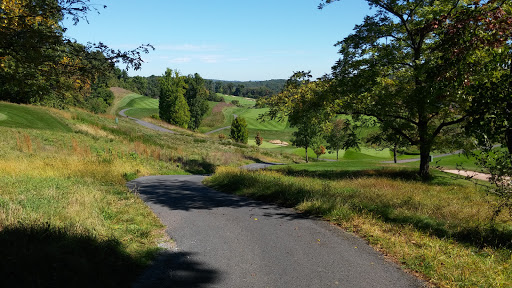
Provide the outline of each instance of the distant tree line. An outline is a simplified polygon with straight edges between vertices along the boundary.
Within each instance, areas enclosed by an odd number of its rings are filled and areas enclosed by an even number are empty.
[[[207,80],[208,89],[217,93],[258,99],[259,98],[271,96],[281,92],[284,87],[286,83],[286,79],[272,79],[274,80],[260,81],[242,81],[244,82],[234,81]]]
[[[235,82],[231,81],[212,80],[205,79],[205,86],[209,93],[211,98],[207,100],[219,102],[224,100],[220,97],[216,97],[215,93],[252,98],[257,99],[259,98],[272,96],[282,91],[287,80],[277,79],[279,80]],[[159,79],[163,76],[153,76],[145,77],[139,76],[129,77],[126,71],[116,68],[113,79],[110,81],[111,86],[116,86],[156,99],[160,97],[160,88]]]

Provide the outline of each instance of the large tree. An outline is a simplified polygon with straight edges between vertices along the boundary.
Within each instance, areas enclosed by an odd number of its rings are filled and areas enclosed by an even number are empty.
[[[89,0],[5,0],[0,3],[0,99],[20,103],[40,103],[53,105],[58,102],[66,104],[74,104],[70,97],[72,93],[84,94],[96,80],[99,74],[112,69],[114,64],[122,62],[136,69],[140,68],[142,61],[140,56],[142,52],[147,52],[147,46],[142,46],[134,50],[125,52],[111,49],[102,43],[82,45],[64,36],[65,28],[61,25],[64,19],[71,18],[75,24],[86,18],[89,11],[94,10],[96,6],[89,4]]]
[[[190,110],[190,121],[188,126],[190,130],[194,130],[198,129],[204,116],[208,110],[208,100],[209,94],[206,85],[205,81],[197,72],[193,75],[189,75],[185,80],[188,87],[185,93],[185,97]]]
[[[386,127],[413,145],[419,145],[421,159],[419,173],[424,178],[429,177],[429,155],[439,136],[448,132],[448,127],[460,124],[467,120],[470,115],[469,110],[476,95],[467,92],[472,80],[481,76],[483,61],[475,61],[482,52],[484,57],[489,49],[495,50],[503,48],[512,30],[502,27],[510,27],[510,1],[422,0],[367,0],[368,4],[374,9],[375,13],[366,17],[363,23],[356,26],[353,33],[337,44],[341,57],[333,68],[332,76],[335,84],[332,94],[335,98],[328,103],[335,103],[342,113],[364,114],[375,117]],[[319,5],[322,7],[337,0],[325,0]],[[494,25],[501,27],[498,31]]]
[[[180,73],[171,69],[167,69],[164,75],[160,79],[160,85],[161,89],[159,103],[159,115],[161,119],[169,123],[185,128],[187,128],[190,120],[190,114],[188,105],[184,96],[187,89],[187,85],[185,82],[185,76],[180,75]]]

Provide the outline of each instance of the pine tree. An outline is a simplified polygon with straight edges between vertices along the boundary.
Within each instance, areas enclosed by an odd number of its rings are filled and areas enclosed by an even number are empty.
[[[233,120],[231,127],[230,135],[233,140],[237,142],[247,144],[248,140],[248,135],[247,124],[244,118],[240,117],[238,117]]]

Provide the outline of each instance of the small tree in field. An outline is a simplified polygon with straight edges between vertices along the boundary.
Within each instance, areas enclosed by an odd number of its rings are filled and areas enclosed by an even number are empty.
[[[326,148],[322,145],[318,145],[314,147],[313,146],[313,150],[316,156],[317,156],[317,160],[320,158],[318,157],[326,153]]]
[[[261,145],[263,141],[263,137],[261,137],[260,132],[257,132],[257,135],[255,137],[255,141],[258,147],[259,146]]]
[[[233,121],[231,125],[231,129],[230,133],[231,139],[232,139],[237,142],[247,144],[248,140],[248,135],[247,124],[244,118],[240,117],[236,117]]]
[[[350,148],[354,148],[359,149],[359,138],[355,131],[351,122],[347,120],[337,119],[331,124],[328,132],[325,137],[328,145],[327,148],[331,152],[336,151],[336,159],[339,160],[339,150],[346,150]]]
[[[333,112],[321,106],[318,102],[324,103],[324,102],[329,85],[329,81],[310,81],[311,76],[310,72],[299,71],[294,73],[287,82],[283,92],[261,101],[260,104],[269,106],[269,111],[259,117],[262,121],[267,118],[282,120],[286,117],[291,127],[297,128],[297,131],[293,132],[293,138],[291,141],[294,146],[304,148],[306,155],[306,162],[308,162],[308,149],[314,146],[314,140],[322,134],[326,121],[332,117]]]

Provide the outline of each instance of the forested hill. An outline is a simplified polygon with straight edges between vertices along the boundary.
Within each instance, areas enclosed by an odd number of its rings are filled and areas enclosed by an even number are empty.
[[[287,80],[285,79],[271,79],[273,80],[259,81],[236,81],[214,80],[210,80],[212,85],[211,90],[209,91],[214,91],[217,93],[222,93],[237,96],[241,96],[253,98],[257,98],[272,95],[281,92]]]
[[[262,81],[232,81],[205,79],[205,87],[211,94],[218,93],[253,98],[257,98],[269,96],[277,94],[281,92],[287,80],[285,79],[277,79]],[[155,76],[143,77],[139,76],[129,77],[125,70],[116,69],[115,74],[115,85],[138,93],[153,98],[159,98],[160,94],[159,79],[162,76]]]

